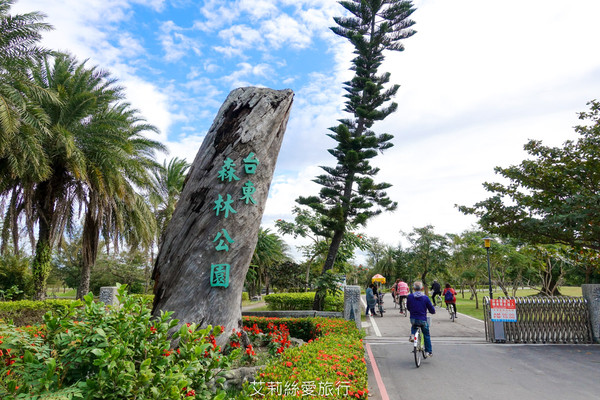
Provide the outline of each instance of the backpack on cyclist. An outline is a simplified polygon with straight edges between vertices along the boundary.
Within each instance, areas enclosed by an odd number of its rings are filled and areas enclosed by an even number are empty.
[[[444,296],[444,300],[447,302],[452,302],[454,300],[454,296],[451,290],[446,290],[446,292]]]

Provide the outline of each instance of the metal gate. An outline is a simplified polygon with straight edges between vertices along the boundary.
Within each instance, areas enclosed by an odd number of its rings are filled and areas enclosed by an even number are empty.
[[[593,343],[593,339],[590,318],[586,300],[582,297],[577,298],[560,296],[558,297],[511,297],[507,299],[514,299],[516,304],[517,322],[502,322],[504,329],[505,338],[506,342],[515,343]],[[484,297],[483,306],[486,337],[486,341],[495,341],[494,323],[491,319],[490,297]]]

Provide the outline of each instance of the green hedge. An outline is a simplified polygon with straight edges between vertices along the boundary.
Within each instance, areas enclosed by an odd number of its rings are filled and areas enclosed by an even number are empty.
[[[0,320],[12,322],[13,325],[20,326],[39,324],[43,323],[43,317],[45,313],[52,310],[67,309],[71,303],[77,302],[81,306],[82,301],[61,299],[51,299],[53,300],[38,301],[24,300],[16,301],[0,302]]]
[[[300,293],[286,293],[270,294],[263,297],[267,305],[269,310],[275,311],[284,310],[312,310],[315,292],[304,292]],[[325,297],[324,311],[334,311],[343,312],[343,294],[332,296],[329,295]]]

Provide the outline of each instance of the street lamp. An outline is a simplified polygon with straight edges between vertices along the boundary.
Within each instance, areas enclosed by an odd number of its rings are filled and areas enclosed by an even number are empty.
[[[493,240],[489,237],[486,237],[482,240],[484,240],[484,245],[487,251],[487,257],[488,275],[488,279],[489,289],[490,299],[494,298],[493,297],[491,280],[490,259],[490,250],[491,240]]]

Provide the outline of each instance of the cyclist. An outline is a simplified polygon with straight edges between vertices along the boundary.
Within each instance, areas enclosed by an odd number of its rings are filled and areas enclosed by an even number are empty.
[[[441,287],[437,280],[434,280],[430,288],[430,290],[432,290],[433,305],[436,306],[437,306],[436,301],[436,295],[440,295],[441,293]],[[441,307],[441,303],[439,306]]]
[[[399,281],[396,286],[397,286],[396,293],[398,297],[399,295],[400,313],[404,312],[403,311],[403,299],[406,299],[409,294],[409,288],[408,284],[400,279],[399,280]]]
[[[417,327],[420,326],[424,335],[425,345],[425,352],[428,353],[428,357],[432,357],[432,347],[430,335],[429,326],[427,319],[427,310],[432,314],[435,314],[435,308],[432,304],[428,296],[423,293],[423,284],[420,280],[413,283],[413,293],[409,294],[407,298],[407,308],[410,313],[411,330],[411,334],[409,341],[414,341],[414,335],[417,331]]]
[[[454,317],[457,318],[456,297],[456,292],[451,286],[449,283],[446,283],[445,286],[443,293],[444,300],[447,306],[450,304],[452,305],[454,312]]]

